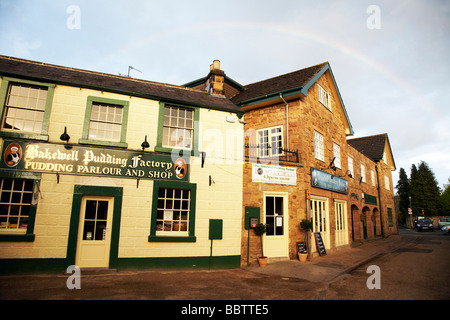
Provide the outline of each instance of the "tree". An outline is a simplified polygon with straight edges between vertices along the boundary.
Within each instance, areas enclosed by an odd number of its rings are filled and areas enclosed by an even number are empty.
[[[410,207],[409,194],[409,183],[407,175],[404,169],[400,167],[399,177],[398,184],[397,182],[396,188],[398,192],[399,200],[399,211],[398,218],[400,222],[405,222],[408,214],[408,208]]]
[[[432,171],[426,163],[427,162],[422,161],[418,168],[413,164],[411,169],[410,186],[410,193],[412,202],[413,214],[418,215],[431,216],[440,214],[442,210],[440,193],[440,189],[437,181]]]
[[[450,215],[450,177],[448,180],[449,184],[445,185],[444,186],[445,189],[441,195],[442,211],[442,215]]]

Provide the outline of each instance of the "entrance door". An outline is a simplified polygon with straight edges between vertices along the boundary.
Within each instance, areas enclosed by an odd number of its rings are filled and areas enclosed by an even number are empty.
[[[315,198],[310,199],[311,214],[313,225],[313,232],[311,235],[311,247],[312,252],[317,250],[315,243],[314,232],[320,232],[323,241],[326,249],[329,249],[331,244],[330,243],[329,218],[328,201],[329,199]]]
[[[81,201],[80,218],[79,230],[77,246],[76,261],[76,265],[80,267],[109,267],[109,259],[111,240],[111,228],[113,212],[113,197],[89,196],[84,196]]]
[[[345,201],[335,201],[335,240],[336,246],[344,245],[348,244],[348,233],[347,210],[347,206]]]
[[[288,257],[289,253],[288,246],[289,241],[288,234],[288,219],[287,194],[273,194],[271,195],[265,195],[265,221],[267,230],[264,239],[264,255],[268,257]]]

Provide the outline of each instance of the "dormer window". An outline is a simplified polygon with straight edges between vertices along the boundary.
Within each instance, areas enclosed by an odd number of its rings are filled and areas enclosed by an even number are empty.
[[[325,107],[331,111],[331,97],[329,93],[323,88],[319,85],[318,86],[318,101],[324,105]]]

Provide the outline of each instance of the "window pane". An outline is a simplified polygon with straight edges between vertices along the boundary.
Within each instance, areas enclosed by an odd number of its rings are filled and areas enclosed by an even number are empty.
[[[102,104],[93,102],[91,112],[89,129],[88,138],[93,139],[99,140],[116,141],[120,141],[122,127],[123,111],[123,106]]]

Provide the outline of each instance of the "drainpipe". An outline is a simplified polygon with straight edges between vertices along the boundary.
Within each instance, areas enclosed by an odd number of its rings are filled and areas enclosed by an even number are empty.
[[[285,100],[282,95],[282,93],[280,93],[280,97],[285,104],[286,122],[286,149],[289,149],[289,130],[288,113],[288,104]]]
[[[384,239],[384,231],[383,224],[382,213],[382,209],[380,193],[380,182],[378,169],[378,165],[375,165],[375,167],[377,174],[377,180],[378,198],[380,211],[380,215],[381,233],[381,234]]]

